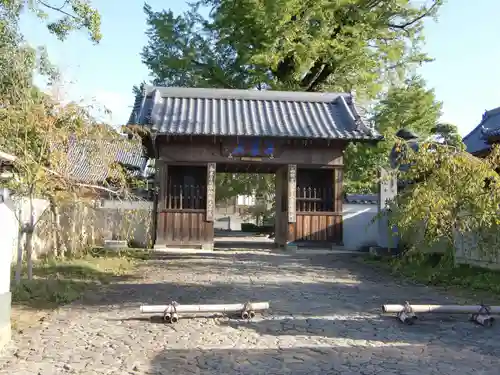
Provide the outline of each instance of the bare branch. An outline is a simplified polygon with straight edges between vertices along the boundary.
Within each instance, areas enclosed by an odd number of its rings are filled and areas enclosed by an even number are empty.
[[[391,23],[387,26],[390,28],[404,30],[402,31],[409,32],[405,29],[410,26],[411,26],[426,17],[429,16],[432,11],[438,6],[440,2],[437,0],[435,0],[431,6],[425,10],[423,11],[424,12],[412,20],[406,22],[402,24],[393,24]]]
[[[40,0],[37,1],[43,6],[47,8],[63,14],[74,19],[78,19],[78,17],[65,11],[64,9],[69,2],[69,0],[65,0],[63,4],[59,7],[54,6],[49,4],[44,1]]]

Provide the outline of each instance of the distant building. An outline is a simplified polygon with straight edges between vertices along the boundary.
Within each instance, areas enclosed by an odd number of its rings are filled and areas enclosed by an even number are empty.
[[[500,107],[493,109],[485,112],[482,117],[481,121],[468,135],[463,138],[463,142],[466,147],[466,151],[477,157],[484,157],[488,155],[491,149],[491,144],[500,143]]]

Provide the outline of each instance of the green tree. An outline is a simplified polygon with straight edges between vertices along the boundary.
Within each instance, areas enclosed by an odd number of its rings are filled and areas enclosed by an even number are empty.
[[[25,42],[19,29],[19,18],[24,11],[34,12],[43,22],[47,22],[47,28],[62,41],[71,31],[84,29],[89,33],[90,39],[96,43],[101,39],[100,24],[100,17],[96,10],[92,8],[87,0],[68,0],[57,6],[45,1],[35,0],[0,0],[0,104],[17,103],[25,97],[39,94],[39,90],[33,86],[33,76],[35,72],[40,74],[47,75],[53,80],[57,77],[57,70],[50,63],[44,48],[33,49]]]
[[[17,18],[25,11],[33,13],[41,20],[46,23],[49,31],[63,41],[71,32],[77,30],[84,30],[89,34],[89,38],[96,44],[102,39],[101,29],[101,20],[98,11],[92,6],[88,0],[66,0],[62,2],[55,2],[39,0],[0,0],[0,13],[4,14],[8,14],[12,17]]]
[[[436,0],[428,6],[417,5],[413,2],[396,0],[344,0],[340,1],[318,0],[305,1],[289,0],[201,0],[194,3],[186,13],[177,16],[170,10],[154,11],[150,5],[144,5],[148,27],[147,32],[148,42],[142,53],[143,61],[150,70],[154,84],[170,86],[228,88],[249,88],[305,91],[356,91],[360,97],[372,98],[391,82],[401,82],[408,70],[430,60],[421,50],[424,39],[423,33],[424,19],[435,16],[443,1]],[[210,8],[210,17],[203,17],[201,10]],[[367,159],[372,153],[362,149],[368,155],[362,159]],[[360,170],[360,166],[353,166],[354,171]]]
[[[29,205],[27,222],[22,222],[21,234],[25,235],[25,251],[28,268],[28,279],[32,277],[32,269],[33,233],[40,219],[44,219],[43,215],[35,216],[34,200],[40,198],[49,200],[54,223],[60,223],[58,211],[59,206],[91,201],[104,192],[123,199],[132,195],[130,191],[133,184],[126,169],[116,163],[114,154],[110,154],[106,145],[114,143],[117,148],[127,152],[138,150],[135,144],[138,138],[126,139],[109,127],[95,123],[87,109],[74,104],[61,105],[47,96],[34,96],[16,104],[0,107],[0,150],[14,156],[13,177],[7,180],[0,180],[0,184],[11,189],[20,201],[26,200]],[[109,177],[112,182],[100,181],[82,183],[75,179],[73,171],[77,162],[70,154],[75,145],[81,148],[80,154],[91,171],[98,165],[99,173]],[[56,244],[53,255],[62,256],[67,250],[61,238],[61,228],[56,226],[55,231]],[[22,260],[22,251],[17,257],[19,266]],[[20,266],[15,280],[20,281]]]
[[[407,172],[400,172],[405,180],[418,181],[400,192],[393,203],[390,212],[389,221],[398,227],[399,234],[405,243],[411,245],[411,249],[418,252],[430,248],[439,241],[440,245],[444,244],[447,251],[447,260],[453,260],[455,256],[454,243],[454,232],[466,234],[474,233],[479,236],[477,243],[485,255],[498,254],[498,207],[500,203],[500,185],[499,176],[496,170],[500,162],[500,150],[497,146],[485,160],[477,158],[464,151],[451,146],[433,141],[422,142],[418,152],[407,152],[404,163],[413,163]]]
[[[442,111],[442,103],[437,101],[433,90],[427,88],[424,80],[420,77],[412,77],[400,85],[393,85],[383,96],[374,107],[371,118],[375,127],[385,138],[385,142],[380,142],[376,147],[360,143],[349,146],[345,153],[346,176],[346,192],[376,192],[377,176],[379,168],[388,166],[391,149],[396,141],[395,134],[400,129],[411,130],[424,140],[432,136],[446,132],[447,139],[453,138],[452,134],[457,134],[452,125],[448,125],[446,129],[442,126],[437,126]]]
[[[465,150],[465,146],[462,141],[462,136],[460,135],[456,126],[452,124],[446,123],[438,123],[432,130],[432,134],[437,136],[437,140],[444,144],[449,145],[461,150]]]
[[[244,173],[240,174],[228,173],[218,173],[216,180],[216,201],[222,201],[233,198],[239,195],[250,195],[254,194],[258,197],[262,197],[266,201],[270,201],[274,199],[275,183],[275,176],[272,174],[262,174]]]
[[[423,39],[423,20],[435,15],[443,1],[437,0],[429,6],[418,6],[409,1],[391,0],[382,2],[378,0],[347,0],[334,2],[326,0],[303,1],[291,0],[202,0],[197,2],[185,14],[177,16],[170,10],[155,11],[147,4],[144,9],[147,16],[149,42],[143,52],[143,60],[150,69],[156,83],[177,86],[243,88],[260,86],[278,89],[308,91],[349,91],[354,89],[370,96],[374,96],[391,78],[404,76],[408,68],[429,60],[421,50]],[[211,9],[210,18],[204,18],[199,11],[202,6]]]

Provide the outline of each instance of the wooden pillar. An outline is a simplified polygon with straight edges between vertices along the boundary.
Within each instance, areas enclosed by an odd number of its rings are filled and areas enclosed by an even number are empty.
[[[275,234],[275,243],[279,246],[284,246],[286,243],[286,238],[285,231],[286,233],[287,224],[284,220],[284,213],[285,209],[283,206],[283,197],[285,185],[285,168],[280,168],[276,171],[275,182],[275,222],[274,226]]]
[[[334,173],[333,180],[333,190],[334,194],[333,201],[333,208],[335,213],[342,214],[343,210],[343,169],[340,167],[336,167],[333,172]]]
[[[333,207],[334,211],[337,215],[334,222],[334,232],[335,242],[340,245],[343,244],[343,180],[343,167],[337,167],[334,169],[333,184],[333,189],[334,193],[333,202]]]
[[[168,164],[164,162],[157,158],[156,162],[155,185],[156,195],[155,214],[155,218],[154,222],[156,235],[154,236],[155,240],[155,245],[164,245],[166,241],[164,227],[165,229],[165,216],[163,212],[166,208],[166,204],[168,195],[167,189],[168,177]]]

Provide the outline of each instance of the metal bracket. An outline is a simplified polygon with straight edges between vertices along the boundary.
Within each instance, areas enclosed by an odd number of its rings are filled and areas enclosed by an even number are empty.
[[[495,319],[491,316],[491,311],[490,307],[483,304],[482,303],[481,307],[478,312],[471,315],[470,320],[476,323],[486,327],[490,327],[492,326]]]
[[[163,314],[163,318],[166,323],[177,323],[179,318],[177,312],[177,308],[178,303],[174,301],[172,301],[170,305],[168,305]]]
[[[403,310],[397,313],[397,316],[400,321],[408,325],[413,325],[417,317],[414,313],[412,308],[409,302],[405,301]]]
[[[246,302],[248,303],[245,303],[244,307],[241,313],[241,318],[244,319],[251,319],[255,317],[255,312],[251,310],[252,306],[250,302]]]

